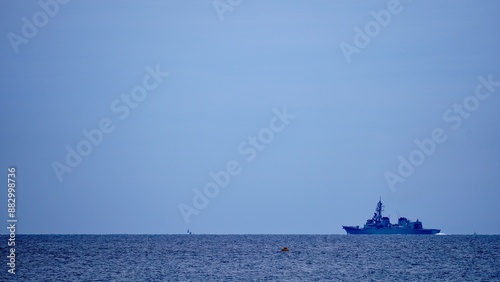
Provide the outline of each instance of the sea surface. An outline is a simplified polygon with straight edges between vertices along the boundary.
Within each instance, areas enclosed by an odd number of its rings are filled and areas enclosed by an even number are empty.
[[[16,250],[16,275],[7,274],[7,236],[3,235],[0,239],[2,258],[0,281],[437,281],[500,281],[500,236],[447,235],[443,236],[421,235],[18,235]],[[283,246],[288,246],[289,252],[281,252]]]

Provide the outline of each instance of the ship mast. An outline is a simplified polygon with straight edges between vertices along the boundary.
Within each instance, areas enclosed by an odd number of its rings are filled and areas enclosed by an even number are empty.
[[[382,214],[382,208],[383,206],[381,200],[381,196],[378,203],[377,202],[376,212],[373,219],[378,223],[381,222]]]

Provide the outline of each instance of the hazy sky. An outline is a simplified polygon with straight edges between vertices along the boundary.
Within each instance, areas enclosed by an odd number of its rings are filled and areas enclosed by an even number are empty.
[[[372,215],[380,195],[393,222],[400,216],[421,220],[426,228],[440,228],[445,233],[500,234],[500,31],[500,1],[356,1],[272,1],[256,0],[184,1],[39,1],[5,1],[0,13],[0,84],[1,176],[0,211],[7,220],[7,167],[17,167],[17,199],[18,233],[185,233],[188,228],[194,233],[280,233],[343,234],[342,225],[361,225]]]

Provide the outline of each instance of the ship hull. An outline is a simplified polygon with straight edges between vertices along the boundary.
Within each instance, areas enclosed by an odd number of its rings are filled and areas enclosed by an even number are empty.
[[[366,234],[366,235],[385,234],[400,234],[423,235],[435,235],[441,231],[438,229],[421,229],[399,228],[383,228],[377,229],[375,228],[365,229],[349,226],[343,226],[343,229],[349,234],[361,235]]]

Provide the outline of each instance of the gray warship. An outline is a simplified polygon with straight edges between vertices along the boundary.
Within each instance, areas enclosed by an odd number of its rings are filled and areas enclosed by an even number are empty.
[[[422,234],[433,235],[439,233],[441,229],[424,229],[421,221],[417,220],[413,222],[404,217],[399,217],[397,224],[391,224],[389,217],[383,217],[382,214],[383,209],[383,205],[380,198],[378,203],[373,217],[367,220],[363,228],[361,228],[358,226],[342,226],[345,231],[349,234],[415,234],[419,235]]]

